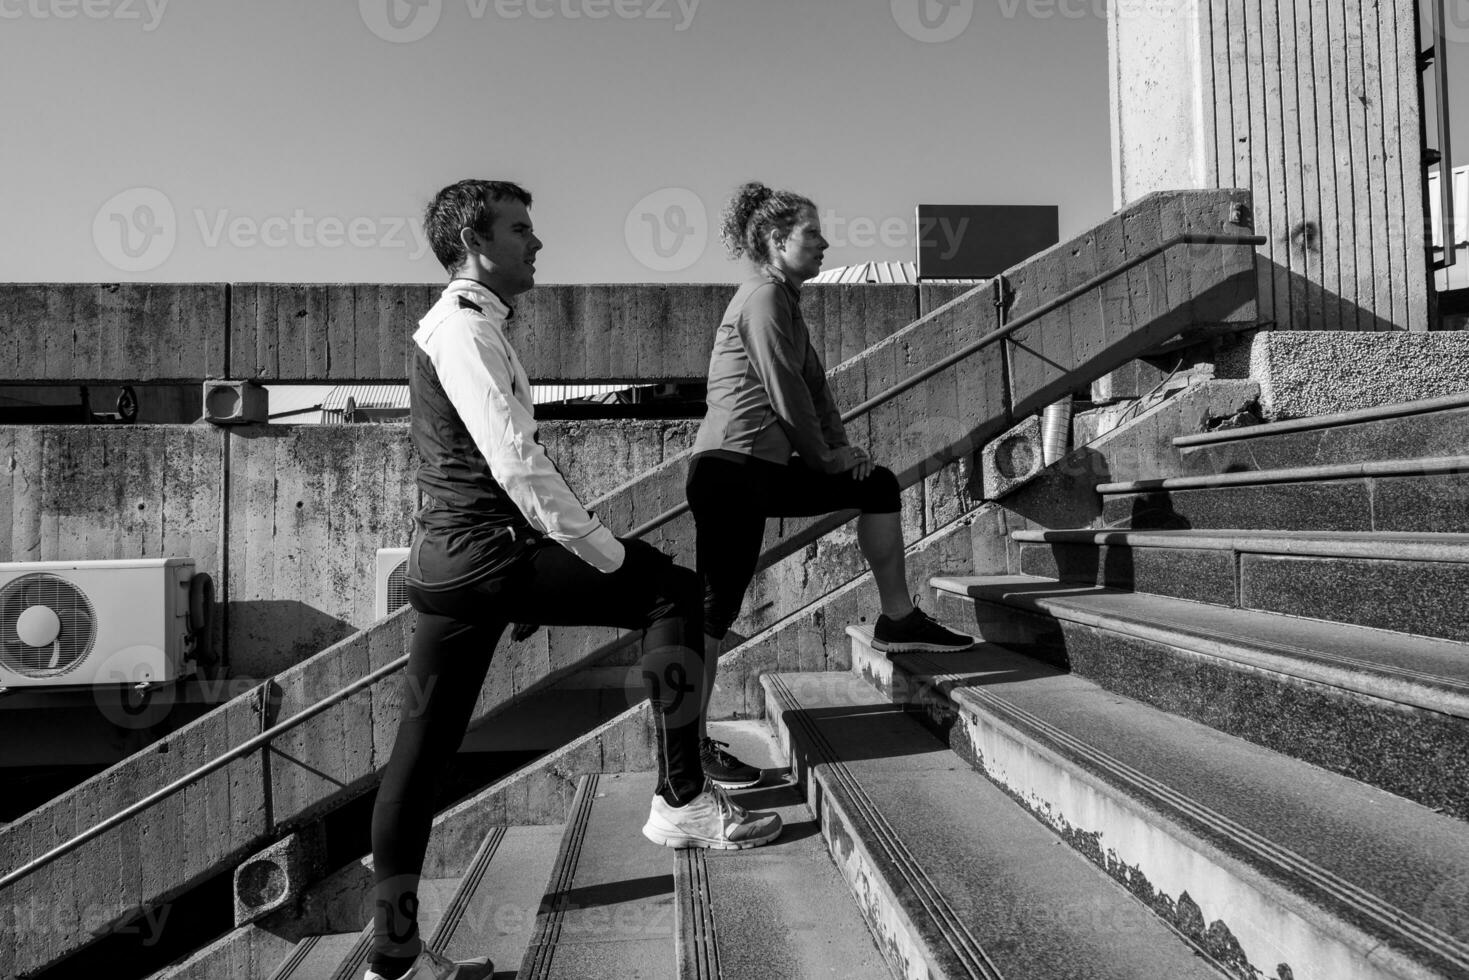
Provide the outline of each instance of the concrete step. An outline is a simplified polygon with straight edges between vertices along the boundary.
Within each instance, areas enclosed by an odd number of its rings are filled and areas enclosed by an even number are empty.
[[[433,878],[425,877],[420,880],[418,891],[418,922],[421,936],[432,936],[460,888],[461,878]],[[291,975],[292,980],[305,980],[316,977],[328,977],[332,980],[359,980],[365,975],[373,937],[373,925],[370,919],[358,933],[350,949],[340,959],[330,966],[330,972],[316,974],[301,972]]]
[[[353,933],[334,933],[309,936],[297,942],[292,952],[270,975],[270,980],[307,980],[311,978],[331,976],[334,969],[344,958],[352,953],[358,943],[360,935]]]
[[[1025,650],[1111,690],[1250,741],[1469,819],[1469,644],[1422,637],[1023,576],[933,579],[940,617],[989,640]]]
[[[1307,463],[1316,465],[1378,459],[1458,455],[1469,449],[1469,391],[1453,395],[1372,408],[1215,431],[1191,433],[1175,437],[1171,444],[1179,450],[1188,472],[1203,473],[1276,468]]]
[[[680,980],[805,980],[818,977],[841,977],[850,980],[890,980],[890,973],[825,846],[818,823],[799,787],[792,783],[773,737],[762,721],[719,723],[711,731],[716,737],[730,742],[730,752],[766,771],[761,785],[729,794],[746,808],[779,812],[783,822],[782,837],[768,845],[745,851],[685,849],[676,852],[677,947]]]
[[[1015,977],[1046,978],[1219,978],[1223,973],[1096,868],[1070,851],[996,787],[967,771],[966,762],[855,674],[766,674],[768,715],[815,812],[829,848],[895,976],[903,978]]]
[[[1378,789],[1124,697],[1021,654],[990,645],[960,654],[885,656],[870,648],[870,632],[852,629],[854,668],[896,702],[920,709],[920,716],[975,768],[1164,919],[1238,976],[1348,980],[1469,976],[1469,921],[1463,914],[1469,871],[1469,828],[1462,822]]]
[[[521,980],[599,980],[606,977],[636,976],[648,980],[676,980],[675,945],[674,852],[648,842],[640,833],[649,811],[655,778],[647,774],[591,774],[581,778],[536,922],[534,931],[517,976]]]
[[[540,898],[558,850],[562,830],[561,826],[509,827],[498,826],[485,837],[462,878],[452,880],[453,890],[428,913],[424,913],[424,891],[420,888],[419,932],[428,948],[458,961],[489,956],[498,972],[516,969],[530,939]],[[367,923],[352,949],[334,963],[331,980],[359,980],[365,973],[372,937],[372,922]],[[279,980],[307,980],[321,973],[282,974]]]
[[[1358,625],[1469,642],[1469,607],[1459,600],[1469,591],[1469,534],[1424,534],[1400,532],[1320,532],[1227,530],[1106,530],[1016,531],[1011,536],[1019,545],[1019,572],[1023,574]]]
[[[1096,488],[1102,499],[1100,526],[1141,529],[1244,528],[1267,530],[1469,533],[1469,456],[1456,456],[1298,467],[1101,484]]]

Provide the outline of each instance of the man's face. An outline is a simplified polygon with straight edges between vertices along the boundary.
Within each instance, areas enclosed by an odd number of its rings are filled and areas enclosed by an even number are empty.
[[[478,251],[487,267],[487,275],[491,284],[508,297],[529,290],[534,284],[536,255],[543,245],[535,235],[527,207],[521,202],[512,199],[495,203],[496,218],[490,235],[478,235]]]

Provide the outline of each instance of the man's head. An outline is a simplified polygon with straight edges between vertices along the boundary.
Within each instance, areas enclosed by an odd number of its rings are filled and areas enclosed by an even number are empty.
[[[426,235],[436,256],[451,276],[478,279],[507,299],[533,287],[535,258],[543,243],[535,237],[529,214],[532,199],[529,191],[509,181],[465,180],[441,189],[426,209],[424,223]]]

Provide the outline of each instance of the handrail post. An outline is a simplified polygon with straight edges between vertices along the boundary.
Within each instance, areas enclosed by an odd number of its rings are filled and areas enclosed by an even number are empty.
[[[1002,403],[1006,430],[1013,425],[1013,399],[1010,372],[1010,343],[1008,334],[1003,334],[1000,343],[1001,378],[1002,390]],[[1001,273],[996,275],[992,281],[993,305],[996,311],[996,327],[1002,330],[1006,327],[1013,298],[1013,293],[1005,276]]]

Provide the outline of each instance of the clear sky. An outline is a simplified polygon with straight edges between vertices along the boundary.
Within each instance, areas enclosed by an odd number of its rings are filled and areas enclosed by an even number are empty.
[[[0,0],[0,115],[4,120],[0,278],[12,281],[435,281],[443,276],[417,229],[422,206],[439,186],[468,175],[520,180],[534,192],[543,281],[729,281],[741,275],[711,232],[723,201],[739,182],[755,178],[814,197],[833,243],[826,266],[912,258],[916,203],[1058,204],[1062,238],[1097,223],[1111,211],[1105,0],[322,0]]]

